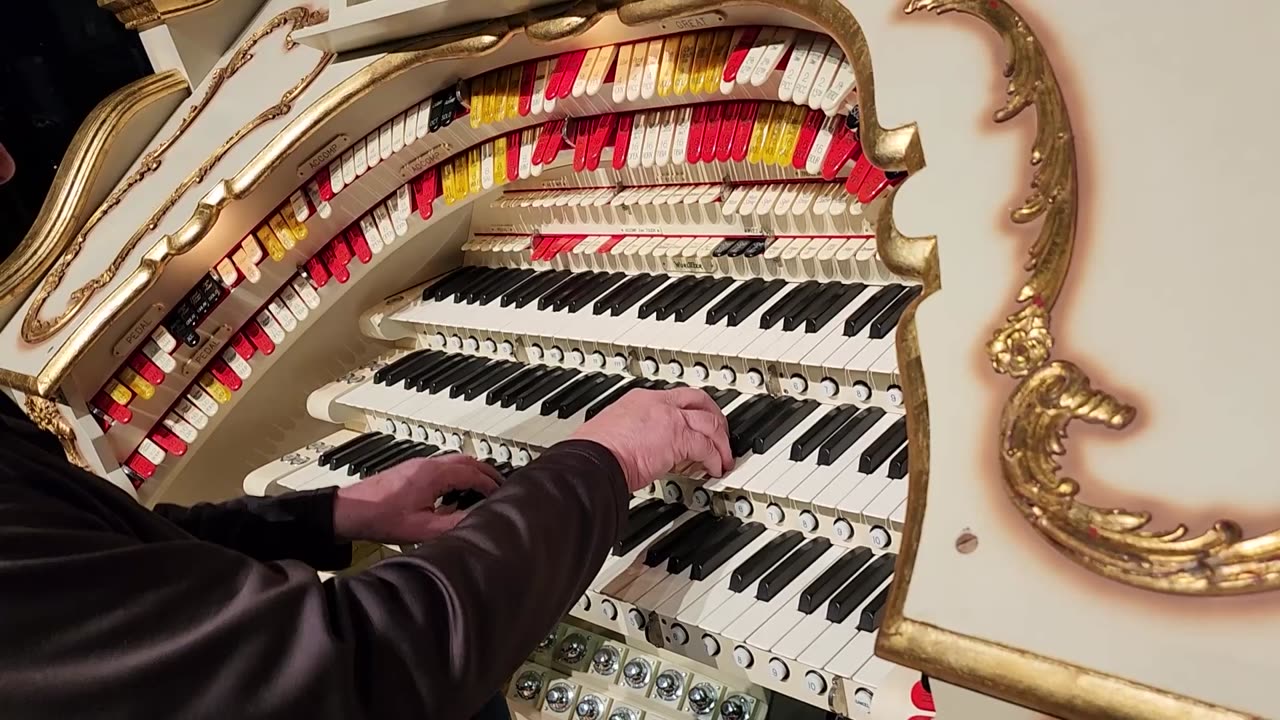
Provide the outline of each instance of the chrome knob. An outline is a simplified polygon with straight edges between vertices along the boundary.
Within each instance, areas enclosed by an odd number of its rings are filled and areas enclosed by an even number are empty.
[[[543,651],[550,650],[554,645],[556,639],[556,635],[555,631],[551,631],[540,641],[537,647],[537,651]]]
[[[593,671],[599,675],[610,676],[614,675],[617,671],[620,658],[620,654],[617,648],[612,646],[604,646],[599,649],[593,657],[591,666]]]
[[[586,653],[587,641],[583,635],[575,633],[565,637],[558,650],[557,658],[562,664],[575,665],[584,659]]]
[[[678,671],[668,670],[659,674],[655,680],[654,691],[658,698],[665,701],[670,702],[674,701],[678,699],[683,689],[683,677]]]
[[[721,705],[720,709],[723,720],[746,720],[748,713],[748,705],[741,696],[734,695],[724,701]]]
[[[583,720],[598,720],[602,708],[600,699],[593,695],[588,695],[581,699],[578,704],[576,710],[577,716]]]
[[[694,685],[689,691],[687,699],[687,704],[694,714],[698,716],[705,716],[710,714],[714,709],[715,702],[718,694],[715,687],[706,682]]]
[[[572,688],[566,684],[562,683],[555,683],[547,690],[546,697],[546,705],[553,711],[557,713],[564,713],[572,706],[574,693]]]
[[[639,716],[638,712],[634,709],[623,706],[615,709],[614,710],[609,717],[609,720],[636,720]]]
[[[519,676],[516,682],[515,689],[517,696],[525,700],[530,701],[537,697],[542,688],[542,676],[533,671],[527,671]]]
[[[650,662],[643,658],[636,658],[627,662],[624,666],[622,672],[624,684],[633,689],[643,689],[648,685],[652,671],[652,666]]]

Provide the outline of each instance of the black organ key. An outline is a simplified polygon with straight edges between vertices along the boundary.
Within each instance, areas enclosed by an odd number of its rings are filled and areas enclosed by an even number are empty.
[[[740,593],[761,577],[781,559],[803,542],[804,536],[797,530],[788,530],[775,537],[736,568],[730,577],[729,589],[736,593]]]
[[[763,453],[769,451],[773,446],[794,429],[821,405],[817,400],[807,399],[797,403],[786,417],[771,424],[758,433],[752,443],[752,450],[757,453]]]
[[[568,398],[575,396],[591,386],[604,376],[599,373],[590,373],[576,379],[557,390],[543,401],[540,411],[540,415],[547,416],[557,413]]]
[[[461,384],[451,389],[450,397],[462,397],[466,400],[470,401],[509,379],[523,367],[517,363],[508,362],[488,373],[483,374],[470,383]]]
[[[372,441],[353,448],[348,454],[341,456],[335,456],[331,461],[330,465],[331,469],[336,471],[353,464],[360,462],[395,442],[396,438],[390,435],[381,434]]]
[[[579,371],[567,368],[561,368],[545,379],[531,388],[516,399],[515,406],[516,410],[525,410],[533,406],[545,398],[554,391],[570,382],[579,375]]]
[[[730,310],[728,314],[728,327],[735,327],[751,315],[768,301],[784,289],[787,283],[781,279],[775,279],[767,282],[758,292],[752,294],[744,303]]]
[[[559,368],[553,368],[543,365],[518,383],[514,383],[504,388],[498,399],[498,406],[509,407],[516,404],[516,400],[533,388],[537,387],[547,379],[554,376]]]
[[[814,538],[796,550],[780,562],[762,578],[757,588],[757,600],[770,601],[790,583],[831,547],[830,541],[824,538]]]
[[[836,461],[884,415],[884,410],[877,407],[868,407],[862,409],[851,419],[834,433],[819,449],[817,461],[819,465],[829,465]]]
[[[485,498],[483,494],[475,490],[453,490],[441,497],[440,506],[452,506],[462,510],[468,509],[477,504]]]
[[[544,270],[535,273],[524,281],[512,288],[498,295],[500,307],[508,307],[513,305],[527,293],[532,292],[536,289],[554,281],[558,274],[565,271]]]
[[[724,239],[713,249],[712,253],[713,257],[723,257],[733,247],[736,242],[734,239]]]
[[[538,298],[536,306],[538,310],[545,310],[554,307],[555,303],[568,296],[578,288],[584,286],[595,278],[598,273],[592,272],[573,273],[561,283],[551,290]]]
[[[922,293],[922,286],[914,286],[901,294],[872,322],[869,334],[872,339],[879,339],[887,336],[896,326],[901,316],[912,301]]]
[[[731,309],[743,303],[753,294],[763,288],[766,282],[763,278],[754,278],[741,284],[707,311],[706,318],[706,324],[715,324],[728,315]]]
[[[402,439],[389,444],[365,457],[351,463],[348,467],[348,475],[354,475],[367,476],[369,469],[390,458],[394,457],[403,450],[417,444],[413,441]]]
[[[628,517],[621,536],[625,537],[633,533],[657,513],[665,504],[660,498],[651,498],[631,507],[628,511]]]
[[[499,303],[501,307],[513,306],[522,308],[542,294],[551,290],[564,281],[571,273],[566,270],[552,271],[535,281],[530,281],[503,295]]]
[[[488,405],[498,404],[506,393],[511,390],[524,387],[531,383],[545,372],[546,368],[540,367],[525,367],[524,369],[510,376],[487,391],[484,402]]]
[[[673,316],[677,322],[684,322],[698,313],[704,307],[734,283],[734,279],[727,277],[720,277],[703,284],[699,291],[674,308]]]
[[[443,300],[451,300],[455,302],[463,302],[469,290],[476,286],[487,282],[499,273],[499,269],[486,267],[475,267],[475,270],[466,277],[465,281],[461,281],[453,285],[443,292]]]
[[[636,291],[650,281],[654,277],[646,272],[628,277],[619,285],[594,302],[592,309],[593,315],[601,315],[610,310],[619,299]]]
[[[720,568],[726,562],[755,540],[765,529],[763,524],[752,522],[737,528],[725,542],[716,548],[705,547],[699,551],[691,562],[690,575],[691,580],[698,581],[703,580]]]
[[[812,293],[803,301],[793,306],[791,310],[782,317],[782,326],[783,331],[792,331],[802,326],[810,315],[814,314],[820,310],[828,299],[838,293],[841,283],[824,283],[818,285]]]
[[[842,622],[856,609],[887,579],[892,575],[896,558],[896,554],[888,553],[878,557],[867,566],[851,581],[834,596],[827,607],[827,619],[831,622]]]
[[[495,469],[504,479],[514,472],[515,468],[510,462],[502,462],[495,465]]]
[[[844,335],[848,337],[856,336],[900,294],[906,289],[904,285],[894,283],[883,287],[862,304],[846,321]]]
[[[829,298],[827,302],[814,313],[808,316],[805,321],[805,333],[815,333],[824,328],[830,321],[863,293],[866,289],[866,285],[862,283],[854,283],[847,285],[842,285],[840,292],[834,296]]]
[[[767,241],[763,239],[756,239],[752,241],[743,254],[744,257],[752,258],[763,254],[767,248]]]
[[[460,300],[468,304],[473,304],[478,301],[482,292],[491,287],[500,285],[518,270],[513,268],[498,268],[462,290]]]
[[[589,290],[578,294],[567,304],[567,310],[572,313],[578,312],[612,289],[619,286],[626,278],[626,274],[620,271],[606,275]]]
[[[431,393],[437,393],[458,383],[465,381],[483,371],[490,362],[488,358],[478,357],[469,362],[462,364],[451,371],[434,379],[424,387]]]
[[[811,280],[799,284],[762,313],[760,323],[760,329],[770,329],[784,318],[797,312],[804,307],[821,288],[820,282]]]
[[[616,385],[622,381],[623,377],[615,375],[606,375],[575,396],[567,399],[557,412],[557,418],[566,419],[575,415],[607,392]]]
[[[416,456],[416,452],[420,452],[425,446],[418,442],[412,442],[403,446],[397,451],[375,462],[369,462],[361,472],[359,477],[364,478],[380,473],[384,470]]]
[[[858,629],[863,632],[871,632],[879,629],[890,590],[892,585],[886,585],[874,597],[863,606],[859,616]]]
[[[592,299],[600,296],[605,288],[613,286],[622,273],[612,272],[596,272],[592,278],[555,302],[552,307],[553,311],[568,310],[572,312],[575,306],[580,308]]]
[[[653,543],[645,553],[644,564],[649,567],[655,567],[666,561],[670,557],[673,550],[688,537],[707,531],[719,519],[710,512],[703,512],[674,529]]]
[[[802,461],[816,451],[827,439],[850,419],[860,410],[855,406],[841,406],[838,410],[828,415],[813,426],[793,443],[789,457],[793,461]]]
[[[903,447],[890,461],[888,472],[888,476],[892,479],[901,479],[905,477],[909,469],[909,447]]]
[[[735,258],[743,256],[750,247],[754,241],[750,239],[737,239],[726,251],[725,256]]]
[[[658,309],[670,300],[686,290],[690,285],[699,279],[694,276],[684,276],[669,284],[651,297],[643,302],[640,306],[638,315],[640,319],[644,319],[656,313]]]
[[[870,561],[873,555],[872,551],[864,546],[849,551],[824,571],[800,593],[798,611],[807,614],[811,614],[818,609],[843,586],[864,566]]]
[[[382,437],[388,437],[381,433],[372,432],[365,433],[346,441],[335,447],[322,453],[319,457],[317,463],[323,467],[330,466],[336,458],[345,457],[359,447]]]
[[[416,359],[428,353],[426,350],[418,350],[407,354],[399,358],[387,365],[375,371],[373,378],[375,384],[393,385],[398,381],[401,371]]]
[[[727,414],[726,418],[730,428],[741,421],[742,418],[753,408],[771,401],[772,396],[761,394],[752,397],[740,404]]]
[[[750,442],[754,429],[764,423],[771,416],[789,407],[791,398],[776,398],[769,396],[761,396],[765,398],[762,402],[750,403],[750,407],[737,417],[737,422],[729,422],[730,443],[736,457],[743,455],[750,447]]]
[[[720,517],[713,523],[703,530],[693,532],[682,541],[672,548],[667,567],[667,571],[672,574],[678,574],[691,564],[694,558],[701,549],[708,547],[717,547],[728,539],[741,526],[742,521],[735,517]]]
[[[733,388],[723,388],[711,393],[711,397],[718,407],[722,410],[730,403],[741,395],[741,392]]]
[[[642,387],[647,387],[648,381],[643,378],[634,378],[622,386],[611,392],[586,410],[586,419],[590,419],[596,415],[631,390]]]
[[[865,474],[869,474],[877,469],[906,442],[907,436],[906,417],[902,416],[879,437],[874,440],[865,450],[859,460],[859,471]]]
[[[691,276],[691,280],[685,284],[681,290],[669,297],[658,306],[654,315],[657,320],[665,320],[673,315],[678,308],[689,302],[703,291],[713,279],[709,277],[701,278]]]
[[[466,279],[482,269],[475,266],[466,266],[455,270],[437,279],[422,291],[422,301],[431,300],[440,301],[453,292],[457,287],[466,282]]]
[[[512,291],[537,277],[539,273],[530,269],[521,269],[510,275],[504,282],[487,288],[477,295],[478,302],[485,306],[506,293]]]
[[[613,551],[614,555],[624,555],[634,550],[668,524],[680,517],[687,509],[681,504],[667,504],[659,502],[657,510],[642,523],[637,523],[632,530],[629,522],[628,530],[616,544]]]
[[[652,276],[649,281],[626,296],[621,298],[611,307],[610,312],[611,316],[620,316],[645,299],[663,293],[672,283],[668,283],[670,277],[663,274]]]
[[[440,351],[431,351],[406,364],[402,371],[397,372],[395,381],[401,383],[404,388],[410,388],[419,376],[423,373],[446,362],[450,361],[459,356]]]
[[[460,354],[454,355],[448,355],[442,360],[406,377],[405,386],[421,392],[435,379],[446,375],[456,369],[469,363],[474,357]]]

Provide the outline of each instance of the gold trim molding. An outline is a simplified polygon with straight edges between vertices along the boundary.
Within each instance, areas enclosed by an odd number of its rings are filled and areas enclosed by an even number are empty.
[[[64,154],[50,188],[32,227],[14,251],[0,265],[0,308],[21,299],[28,289],[40,279],[71,242],[87,209],[88,198],[102,171],[115,138],[137,115],[156,103],[170,99],[189,90],[187,80],[177,70],[169,70],[142,78],[116,91],[99,103],[80,126]]]
[[[128,256],[148,233],[153,231],[178,201],[194,186],[202,181],[218,162],[247,135],[265,123],[290,112],[295,101],[314,81],[334,56],[325,53],[310,72],[285,92],[277,103],[263,110],[229,137],[171,192],[143,225],[130,236],[104,271],[71,293],[64,308],[51,318],[42,316],[45,303],[62,282],[66,272],[82,251],[90,233],[141,181],[160,167],[170,149],[187,132],[228,80],[242,70],[252,60],[254,47],[266,37],[286,26],[291,28],[285,42],[287,51],[297,46],[291,35],[292,31],[318,23],[326,17],[325,12],[296,7],[280,12],[242,41],[225,64],[214,70],[203,96],[189,108],[173,132],[140,160],[138,169],[124,179],[89,219],[44,278],[23,318],[21,332],[22,340],[33,345],[48,340],[68,324],[88,303],[97,292],[112,281]]]
[[[98,6],[113,13],[116,17],[127,29],[141,31],[149,29],[163,23],[168,19],[216,5],[223,0],[97,0]]]
[[[37,396],[27,395],[24,400],[24,409],[30,420],[38,427],[52,434],[58,439],[69,462],[85,470],[92,472],[92,470],[80,451],[72,424],[64,417],[55,401]]]
[[[1067,422],[1076,418],[1119,429],[1131,421],[1133,410],[1106,394],[1091,390],[1087,377],[1070,363],[1048,361],[1053,340],[1049,332],[1050,313],[1065,281],[1075,234],[1077,193],[1074,145],[1065,103],[1047,55],[1024,19],[1004,0],[908,0],[906,14],[962,12],[980,20],[999,34],[1007,50],[1008,101],[993,117],[1003,123],[1033,105],[1037,115],[1037,130],[1031,155],[1033,191],[1010,218],[1018,224],[1044,219],[1027,268],[1031,275],[1016,299],[1021,306],[996,333],[986,349],[996,371],[1023,379],[1007,401],[1002,422],[1001,456],[1011,497],[1041,534],[1070,555],[1035,510],[1029,513],[1015,485],[1011,465],[1037,472],[1034,498],[1076,487],[1068,481],[1045,481],[1059,469],[1054,458],[1064,452],[1061,442]],[[892,221],[896,187],[883,204],[876,229],[878,250],[893,272],[920,280],[925,292],[902,316],[896,339],[912,455],[905,527],[898,567],[875,650],[880,657],[922,670],[932,676],[1062,718],[1138,720],[1239,719],[1250,716],[1147,685],[905,617],[904,610],[918,552],[930,476],[929,407],[916,323],[916,309],[941,288],[935,237],[903,237]],[[1051,506],[1067,523],[1081,517],[1103,522],[1099,529],[1117,528],[1150,549],[1179,542],[1172,534],[1144,536],[1123,512],[1090,516],[1067,501]],[[1072,557],[1090,570],[1096,555]],[[1106,548],[1088,531],[1086,548]]]

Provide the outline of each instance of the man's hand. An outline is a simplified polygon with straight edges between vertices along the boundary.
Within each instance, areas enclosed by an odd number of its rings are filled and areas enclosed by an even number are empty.
[[[442,456],[408,460],[355,484],[338,490],[334,504],[334,535],[347,540],[365,540],[389,543],[413,543],[426,541],[454,527],[466,514],[451,508],[435,509],[436,501],[451,490],[475,490],[487,495],[497,488],[502,476],[491,466],[470,457],[454,453]]]
[[[702,465],[712,476],[718,477],[732,468],[734,462],[729,443],[726,417],[706,392],[696,388],[682,388],[668,391],[632,390],[578,429],[571,437],[596,442],[610,450],[623,468],[629,489],[634,492],[653,482],[662,474],[679,465],[692,462]]]

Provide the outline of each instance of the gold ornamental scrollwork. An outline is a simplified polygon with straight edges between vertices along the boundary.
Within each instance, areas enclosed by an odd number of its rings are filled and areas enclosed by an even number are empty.
[[[79,450],[73,426],[62,414],[56,401],[36,396],[27,395],[24,400],[24,411],[36,426],[54,435],[61,445],[68,461],[84,470],[93,471]]]
[[[1081,482],[1059,475],[1069,426],[1077,421],[1120,431],[1128,426],[1138,411],[1105,391],[1094,389],[1086,372],[1070,361],[1053,358],[1052,313],[1067,277],[1075,240],[1079,196],[1074,139],[1064,97],[1045,50],[1023,18],[1002,0],[911,0],[905,12],[966,13],[992,25],[1005,41],[1009,59],[1005,69],[1008,100],[994,115],[995,123],[1005,122],[1034,106],[1037,126],[1030,160],[1034,169],[1029,196],[1010,215],[1015,224],[1043,221],[1025,267],[1029,274],[1015,301],[1020,305],[994,333],[986,349],[994,371],[1019,380],[1002,410],[1000,460],[1007,491],[1015,506],[1037,532],[1070,559],[1090,571],[1137,588],[1182,595],[1224,595],[1260,592],[1280,588],[1280,530],[1246,539],[1236,521],[1220,520],[1193,538],[1184,524],[1169,530],[1149,530],[1150,512],[1092,506],[1080,500]]]
[[[186,192],[202,181],[224,156],[247,135],[265,123],[288,113],[296,100],[314,81],[333,56],[327,53],[321,56],[315,67],[296,84],[285,92],[277,103],[263,110],[229,137],[170,193],[142,226],[135,230],[106,268],[101,273],[70,293],[65,307],[52,317],[43,316],[45,303],[62,282],[68,269],[80,255],[91,232],[140,182],[159,168],[171,148],[186,133],[228,80],[244,68],[253,57],[253,49],[264,38],[285,27],[295,30],[311,26],[325,19],[327,13],[303,7],[296,7],[281,12],[252,33],[240,43],[227,63],[212,71],[210,83],[201,98],[191,105],[173,132],[140,160],[138,168],[122,180],[87,221],[49,271],[37,290],[22,322],[21,335],[25,342],[35,344],[49,339],[68,324],[88,303],[93,296],[115,278],[124,262],[145,236],[152,232]],[[286,40],[286,50],[295,47],[295,42],[290,35]]]

